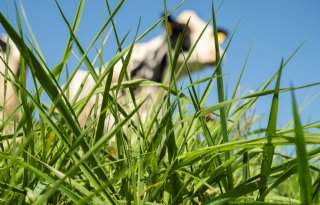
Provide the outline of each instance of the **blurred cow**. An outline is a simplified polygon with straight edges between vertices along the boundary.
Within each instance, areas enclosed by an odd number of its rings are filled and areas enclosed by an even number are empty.
[[[189,19],[190,18],[183,42],[182,47],[182,51],[186,57],[194,45],[207,23],[200,19],[198,15],[192,11],[184,11],[175,20],[170,17],[168,21],[168,36],[165,29],[162,35],[154,38],[147,42],[135,44],[129,63],[128,70],[132,79],[136,79],[141,78],[157,82],[162,82],[166,69],[169,68],[169,62],[167,37],[169,36],[171,48],[173,50],[177,44],[178,38],[183,32],[186,25]],[[197,43],[188,61],[188,65],[191,71],[199,70],[209,65],[214,65],[216,60],[216,55],[214,39],[214,32],[212,26],[208,26]],[[96,83],[95,82],[91,75],[88,75],[88,71],[79,70],[72,80],[69,86],[69,97],[72,99],[77,96],[77,100],[82,99],[92,90]],[[80,114],[78,118],[81,127],[84,127],[89,117],[92,116],[93,108],[96,103],[96,97],[92,97],[84,109]],[[153,87],[149,87],[147,88],[139,89],[139,92],[134,94],[137,96],[145,97],[149,96],[149,100],[145,103],[147,107],[155,103],[153,98],[157,95],[159,88]],[[119,61],[114,67],[113,78],[112,77],[113,82],[117,82],[123,64]],[[223,43],[226,37],[226,32],[219,30],[218,33],[219,43]],[[111,116],[105,123],[105,130],[111,127],[114,122],[114,120]],[[179,65],[184,62],[184,56],[180,54],[178,62]],[[143,119],[147,118],[143,107],[141,114]],[[79,89],[82,89],[80,95],[76,96]],[[102,95],[98,102],[101,106]],[[180,74],[183,75],[188,72],[185,71]],[[84,84],[82,88],[80,86],[82,81]],[[220,49],[220,53],[223,53],[222,49]],[[123,104],[123,99],[119,102]],[[100,73],[97,69],[96,73]]]
[[[0,134],[3,130],[6,134],[10,129],[12,132],[12,123],[4,127],[4,123],[8,118],[14,119],[17,117],[12,115],[19,105],[19,100],[16,94],[16,90],[13,82],[15,76],[19,76],[20,68],[19,63],[20,65],[20,54],[17,48],[10,38],[6,35],[0,35]]]

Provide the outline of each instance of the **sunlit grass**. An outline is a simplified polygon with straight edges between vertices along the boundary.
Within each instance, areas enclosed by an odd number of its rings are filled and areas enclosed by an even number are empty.
[[[283,93],[316,86],[319,82],[299,87],[281,88],[282,71],[301,46],[280,63],[279,70],[256,91],[248,94],[237,91],[249,56],[249,51],[231,97],[227,99],[224,90],[222,63],[224,56],[217,53],[217,65],[208,78],[198,80],[192,79],[187,65],[178,66],[177,59],[181,49],[181,42],[177,43],[176,49],[170,55],[168,82],[163,84],[144,80],[130,80],[127,67],[133,45],[161,23],[168,23],[162,18],[141,35],[136,37],[128,47],[123,48],[122,43],[127,36],[121,39],[113,22],[113,17],[120,11],[125,1],[120,1],[113,11],[109,8],[110,15],[87,48],[83,47],[77,39],[76,33],[84,6],[84,1],[80,1],[73,22],[68,21],[56,0],[59,10],[70,33],[61,62],[54,68],[50,70],[43,58],[35,37],[31,34],[34,47],[22,35],[21,28],[16,31],[4,15],[0,13],[0,23],[17,46],[32,75],[34,91],[27,90],[23,77],[15,80],[22,106],[18,110],[20,117],[14,132],[10,134],[0,133],[0,203],[15,204],[123,204],[297,204],[320,204],[319,191],[320,187],[319,162],[319,123],[301,124],[295,98],[292,96],[292,105],[294,126],[289,128],[277,127],[277,117],[282,113],[277,107]],[[111,25],[116,36],[119,51],[110,61],[106,69],[99,75],[94,69],[96,59],[92,62],[87,55],[106,30]],[[69,100],[64,92],[80,65],[85,65],[97,85],[87,97],[77,102]],[[162,102],[150,107],[149,115],[146,120],[140,119],[139,111],[146,101],[136,98],[132,91],[135,87],[157,86],[161,90],[157,102]],[[256,116],[252,116],[252,111],[258,99],[262,100],[265,95],[273,96],[267,123],[258,130],[254,130]],[[87,126],[82,130],[76,119],[90,98],[98,93],[103,100],[103,108],[95,107],[93,119],[88,121]],[[80,55],[77,64],[63,87],[58,83],[72,53],[73,49]],[[128,80],[111,83],[112,67],[119,61],[123,61],[122,78]],[[187,69],[189,84],[181,88],[177,87],[177,78],[174,71],[179,73],[182,69]],[[103,133],[103,121],[111,114],[117,122],[107,133]],[[280,153],[287,145],[295,145],[297,152],[297,156],[286,156]],[[218,97],[218,102],[208,105],[206,97],[213,91]],[[118,98],[120,92],[125,93],[128,104],[119,103]],[[50,97],[49,104],[44,103],[40,97],[44,91]],[[201,84],[206,88],[202,94],[198,93],[194,87]],[[212,18],[208,25],[216,25],[214,8],[212,8]],[[233,32],[226,47],[226,54],[232,41]],[[171,14],[164,4],[165,16]],[[193,107],[191,111],[186,111],[186,107]],[[2,146],[9,141],[8,147]],[[95,59],[100,58],[99,51]],[[32,27],[28,30],[32,34]],[[19,21],[23,20],[17,15]],[[216,81],[216,87],[212,86]]]

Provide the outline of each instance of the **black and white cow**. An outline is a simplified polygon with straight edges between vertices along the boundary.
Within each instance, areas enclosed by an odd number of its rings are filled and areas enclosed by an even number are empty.
[[[168,67],[168,50],[167,35],[165,31],[163,34],[148,41],[149,42],[139,43],[135,45],[129,62],[128,69],[132,79],[142,78],[157,82],[161,82]],[[168,26],[171,49],[174,49],[177,42],[178,38],[182,33],[190,17],[190,19],[182,46],[182,51],[186,56],[194,45],[207,23],[201,19],[200,19],[198,15],[192,11],[184,11],[174,20],[171,18],[168,19]],[[188,66],[191,71],[199,70],[209,65],[214,65],[216,60],[216,53],[215,48],[213,26],[208,26],[197,43],[188,61]],[[69,96],[72,100],[76,95],[78,100],[86,97],[96,84],[91,75],[88,76],[88,71],[79,70],[72,80],[69,86]],[[149,99],[142,108],[141,115],[144,120],[147,114],[146,113],[145,108],[155,103],[153,98],[159,93],[158,87],[147,87],[139,90],[138,96],[141,95],[144,97],[149,96]],[[80,114],[78,118],[81,127],[84,127],[89,117],[92,116],[92,111],[97,102],[96,97],[92,97],[84,109]],[[117,82],[123,64],[119,61],[115,66],[112,78],[113,82]],[[114,124],[114,120],[111,115],[106,121],[104,129],[107,129]],[[219,43],[221,43],[225,40],[226,34],[223,30],[219,30],[218,33]],[[85,82],[79,96],[77,95],[81,82]],[[184,56],[180,54],[178,62],[180,64],[184,62]],[[98,102],[100,107],[102,97],[100,97]],[[220,53],[224,52],[220,47]],[[181,73],[186,75],[186,71]],[[99,70],[95,70],[98,74]]]
[[[20,54],[17,48],[10,38],[6,35],[0,35],[0,131],[7,132],[12,129],[12,125],[3,126],[4,121],[8,119],[8,118],[15,119],[17,116],[12,116],[14,112],[20,104],[18,98],[16,94],[16,90],[14,86],[14,75],[19,77],[20,67],[19,65],[20,61]]]

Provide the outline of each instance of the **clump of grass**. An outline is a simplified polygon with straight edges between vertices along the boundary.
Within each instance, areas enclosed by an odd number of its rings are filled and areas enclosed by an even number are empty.
[[[241,96],[237,91],[247,60],[246,60],[230,99],[225,99],[221,59],[217,51],[217,65],[211,77],[194,81],[189,73],[190,84],[183,88],[178,88],[174,70],[179,71],[176,60],[180,52],[178,41],[176,51],[170,54],[170,79],[168,84],[161,84],[143,80],[129,80],[112,84],[110,78],[114,64],[121,60],[127,65],[133,45],[159,24],[166,21],[163,17],[126,48],[122,49],[111,60],[108,67],[99,76],[94,69],[94,65],[86,55],[110,24],[113,28],[120,49],[123,41],[117,34],[113,18],[123,5],[122,0],[113,11],[108,7],[111,16],[106,20],[88,48],[84,49],[77,39],[76,33],[85,2],[80,0],[73,24],[68,21],[56,0],[59,10],[70,32],[70,36],[62,59],[58,66],[50,70],[43,59],[38,46],[27,45],[21,27],[16,32],[4,15],[0,13],[0,22],[19,49],[24,61],[28,64],[35,88],[33,93],[27,90],[23,79],[15,79],[15,83],[19,89],[19,97],[22,103],[18,125],[12,135],[1,135],[0,144],[11,138],[22,138],[22,143],[12,142],[7,149],[0,148],[0,202],[11,204],[171,204],[302,204],[319,203],[319,190],[320,186],[318,161],[320,150],[317,145],[319,141],[319,134],[307,130],[320,127],[318,122],[301,125],[294,96],[292,102],[295,125],[290,128],[277,128],[278,103],[281,99],[281,93],[314,86],[315,84],[299,87],[281,88],[280,84],[282,71],[299,48],[286,60],[281,61],[279,70],[254,93]],[[96,88],[85,99],[78,102],[70,102],[63,91],[71,80],[67,81],[65,88],[61,88],[58,82],[65,69],[73,48],[80,54],[79,60],[69,80],[84,62],[97,84]],[[103,98],[103,108],[114,116],[118,123],[107,133],[101,133],[102,122],[108,115],[95,115],[95,120],[88,122],[86,128],[81,129],[76,118],[86,104],[88,99],[97,93],[101,93]],[[163,103],[151,106],[150,117],[143,123],[138,114],[144,101],[135,98],[131,89],[140,86],[157,86],[163,92],[159,96]],[[268,124],[258,130],[253,130],[255,116],[249,116],[257,100],[267,95],[272,95],[273,99],[270,107]],[[130,109],[117,101],[117,95],[120,89],[128,93],[128,100],[135,105]],[[297,156],[284,156],[278,151],[288,145],[296,145]],[[218,94],[218,102],[205,106],[207,96],[210,91]],[[206,89],[202,95],[196,92],[195,86],[199,84],[205,84]],[[44,91],[52,100],[47,104],[43,103],[40,97]],[[128,75],[124,65],[122,78],[131,79]],[[217,81],[217,92],[212,89],[212,81]],[[212,7],[212,23],[216,25],[214,11]],[[195,111],[184,111],[191,105]],[[275,88],[269,87],[276,80]],[[18,22],[21,19],[17,10]],[[231,41],[232,37],[227,45],[226,52]],[[101,83],[106,78],[106,84]],[[189,70],[188,66],[182,68]]]

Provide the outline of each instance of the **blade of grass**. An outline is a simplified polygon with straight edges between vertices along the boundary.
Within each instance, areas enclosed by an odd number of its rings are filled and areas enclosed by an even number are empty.
[[[252,44],[251,44],[247,53],[245,61],[243,65],[239,76],[235,85],[234,90],[232,94],[231,99],[234,99],[235,98],[240,86],[240,82],[242,78],[244,71],[246,67],[250,52],[251,52]],[[227,113],[228,115],[232,106],[230,105],[228,108]]]
[[[293,91],[291,92],[292,96],[292,105],[293,109],[294,125],[295,129],[296,145],[297,158],[298,166],[298,174],[300,190],[300,199],[302,204],[311,204],[312,202],[312,183],[310,171],[309,166],[307,153],[306,149],[306,145],[302,128],[301,123],[299,118],[298,110],[295,98],[294,92]]]
[[[232,200],[245,195],[253,192],[257,190],[261,187],[259,180],[258,182],[253,182],[243,186],[237,187],[234,188],[226,193],[221,195],[210,200],[205,204],[212,205],[223,205],[227,203]]]
[[[276,82],[274,95],[273,96],[272,103],[269,116],[268,125],[266,132],[266,135],[268,139],[268,143],[263,147],[262,160],[260,179],[262,187],[259,191],[261,197],[259,197],[258,201],[264,201],[264,193],[267,189],[266,185],[267,183],[268,178],[270,174],[273,159],[274,153],[274,146],[272,143],[272,137],[275,133],[276,135],[277,123],[278,110],[279,98],[279,91],[283,66],[283,59],[282,59],[278,73],[278,77]]]
[[[70,35],[67,42],[62,58],[60,65],[53,69],[52,72],[54,76],[60,76],[60,75],[62,72],[62,70],[66,63],[71,53],[72,47],[72,42],[73,40],[72,35]],[[81,0],[80,2],[79,0],[79,4],[77,8],[76,14],[74,18],[73,24],[71,28],[72,32],[75,33],[76,33],[80,22],[84,7],[85,3],[85,0]]]
[[[224,87],[222,74],[221,61],[219,49],[218,33],[217,28],[217,22],[216,24],[214,5],[212,1],[212,14],[214,33],[214,39],[216,55],[216,73],[218,77],[217,78],[217,85],[218,99],[219,103],[224,102],[225,100],[224,91]],[[223,138],[223,142],[225,143],[229,141],[228,137],[227,124],[226,107],[222,107],[218,110],[220,110],[220,115],[221,121],[220,119],[221,127],[221,133]],[[233,185],[233,179],[231,167],[230,165],[227,169],[227,175],[228,189],[232,189]],[[229,160],[230,158],[230,152],[225,152],[225,161]]]

